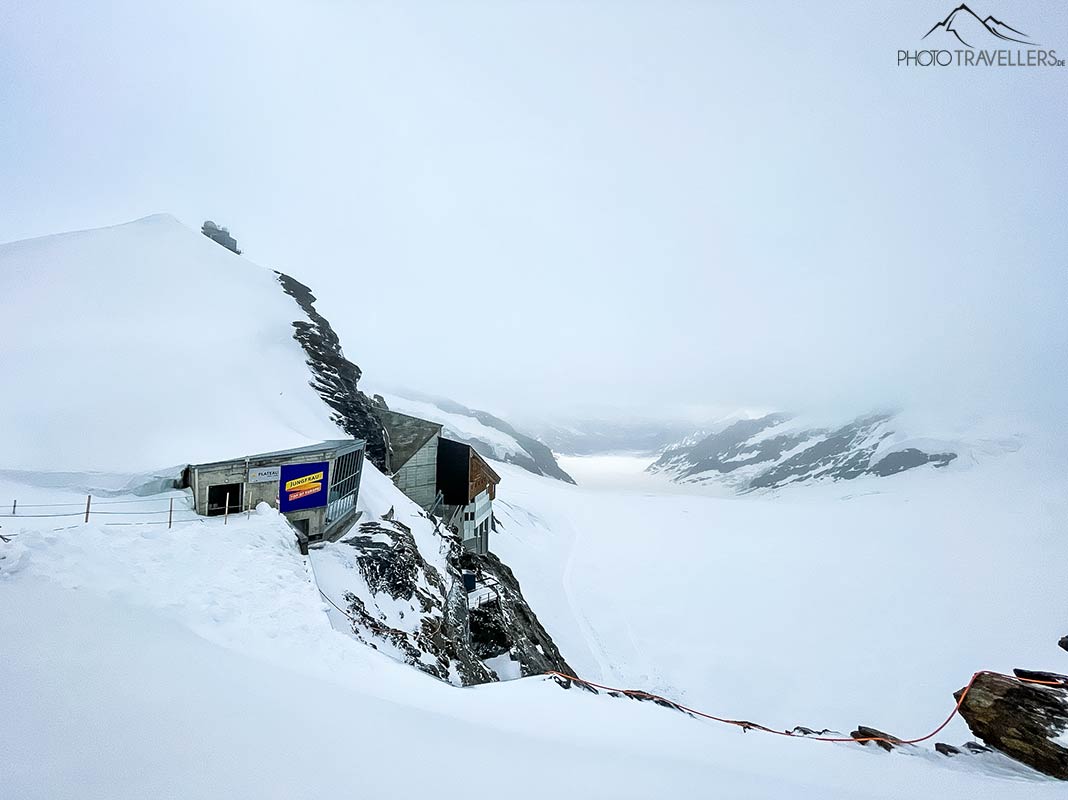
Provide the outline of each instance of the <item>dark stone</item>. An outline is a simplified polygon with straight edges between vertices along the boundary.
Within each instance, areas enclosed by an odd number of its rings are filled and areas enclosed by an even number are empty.
[[[1068,636],[1064,636],[1059,640],[1058,645],[1064,650],[1068,651]]]
[[[383,520],[360,524],[358,532],[344,539],[342,543],[353,549],[357,566],[371,592],[410,602],[422,619],[421,627],[414,633],[391,628],[359,598],[350,592],[344,598],[354,635],[374,648],[380,640],[390,642],[407,663],[442,680],[449,680],[454,668],[464,685],[493,682],[496,678],[470,646],[467,619],[466,597],[458,571],[451,576],[453,587],[460,587],[459,591],[447,589],[445,578],[422,558],[410,529],[396,521]],[[460,544],[451,540],[450,565],[458,562],[462,552]]]
[[[1013,669],[1014,674],[1019,678],[1024,680],[1050,682],[1051,683],[1061,683],[1068,687],[1068,676],[1057,673],[1041,671],[1036,671],[1021,669]]]
[[[915,448],[907,448],[902,450],[890,453],[870,468],[868,472],[880,476],[888,476],[929,463],[936,467],[944,467],[957,457],[955,453],[941,453],[931,454],[925,453]]]
[[[962,754],[961,749],[945,743],[938,742],[934,745],[936,752],[949,757]]]
[[[825,728],[819,731],[803,726],[796,726],[790,731],[796,735],[811,736],[821,736],[840,735],[836,732]]]
[[[965,743],[962,747],[966,750],[973,754],[979,754],[992,752],[992,749],[973,741],[970,741]]]
[[[850,733],[850,736],[855,739],[865,739],[878,738],[878,741],[861,741],[860,744],[865,745],[874,744],[883,749],[889,752],[896,746],[900,746],[906,744],[898,738],[877,729],[865,726],[858,726],[858,728]]]
[[[1047,775],[1068,781],[1068,748],[1054,740],[1068,729],[1068,688],[1044,686],[1024,682],[993,673],[979,673],[960,704],[960,713],[974,734],[995,749]],[[959,703],[964,692],[963,688],[954,694]]]
[[[294,337],[303,347],[314,378],[311,383],[326,403],[335,411],[334,422],[350,436],[365,440],[367,457],[381,470],[388,472],[389,446],[383,427],[375,412],[373,403],[357,386],[362,373],[359,367],[344,357],[338,337],[327,320],[318,313],[314,306],[315,298],[308,287],[287,275],[276,272],[285,292],[294,298],[308,319],[293,321]]]
[[[573,671],[524,598],[518,581],[510,569],[492,553],[478,554],[465,552],[462,557],[461,568],[473,571],[483,582],[488,579],[497,581],[497,599],[471,611],[470,624],[472,645],[482,660],[506,653],[519,663],[524,677],[552,671],[574,675]]]

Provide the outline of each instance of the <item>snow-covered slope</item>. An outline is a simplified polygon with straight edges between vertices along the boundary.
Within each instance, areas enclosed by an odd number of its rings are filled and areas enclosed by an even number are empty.
[[[472,409],[450,400],[410,392],[404,395],[389,393],[380,394],[391,410],[443,424],[445,436],[470,444],[484,457],[519,466],[536,475],[543,475],[572,483],[572,478],[559,466],[553,453],[545,444],[516,430],[512,425],[487,412]]]
[[[509,495],[497,503],[501,526],[493,545],[522,581],[529,599],[577,671],[604,684],[655,691],[714,714],[789,729],[797,725],[848,732],[863,723],[905,738],[925,734],[942,721],[955,702],[952,694],[977,670],[1020,667],[1065,672],[1068,657],[1056,644],[1067,631],[1068,586],[1061,576],[1068,554],[1068,505],[1062,459],[1046,460],[1021,451],[985,461],[976,469],[947,471],[936,480],[923,470],[908,471],[891,481],[868,475],[846,483],[821,483],[790,493],[711,496],[699,486],[678,486],[662,475],[642,473],[649,459],[633,459],[633,475],[644,479],[642,489],[623,479],[595,490],[578,466],[579,488],[560,486],[503,467]],[[958,718],[935,740],[959,745],[973,736]],[[948,778],[908,795],[937,797]]]
[[[182,513],[169,531],[153,510],[171,495],[111,497],[143,516],[5,520],[0,548],[0,721],[3,794],[23,800],[252,797],[425,797],[465,792],[475,781],[516,798],[714,796],[766,798],[1039,798],[1059,796],[1064,790],[995,754],[947,760],[926,748],[887,755],[879,750],[784,739],[704,722],[656,705],[561,688],[542,677],[458,690],[351,636],[347,620],[318,595],[352,588],[355,576],[322,550],[310,563],[298,554],[284,520],[267,507],[225,522]],[[759,497],[720,500],[590,492],[504,465],[509,491],[496,544],[540,603],[577,669],[586,676],[668,692],[706,709],[788,727],[798,723],[834,727],[866,722],[903,734],[929,727],[973,666],[1004,666],[1019,657],[1037,664],[1067,598],[1043,592],[1039,606],[1024,584],[1057,588],[1056,565],[1068,554],[1054,524],[1065,507],[1042,492],[1012,497],[1037,502],[1027,517],[1012,514],[998,496],[954,516],[928,493],[847,500],[829,495],[783,506]],[[412,531],[427,562],[442,566],[431,534],[391,484],[373,471],[360,507],[371,518],[393,511]],[[28,503],[79,502],[76,491],[19,482],[11,472],[0,483],[0,504],[16,493]],[[413,609],[363,595],[392,624]],[[976,579],[946,585],[941,579],[949,564]],[[858,537],[856,523],[874,512],[880,527]],[[973,500],[981,486],[961,485],[954,501]],[[917,519],[939,520],[939,538],[918,528]],[[987,571],[1008,574],[994,594]],[[957,726],[944,734],[951,742],[967,737]],[[1000,536],[1011,521],[1017,536]],[[927,558],[907,557],[919,546]]]
[[[0,467],[134,471],[273,450],[345,435],[331,420],[331,412],[313,388],[304,351],[294,339],[292,322],[303,313],[280,288],[274,273],[236,255],[164,214],[122,225],[0,245],[0,419],[3,423]]]

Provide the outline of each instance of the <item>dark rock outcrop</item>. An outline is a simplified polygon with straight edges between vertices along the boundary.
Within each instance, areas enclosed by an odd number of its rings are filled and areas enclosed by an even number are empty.
[[[1047,775],[1068,781],[1068,702],[1068,688],[1029,683],[992,673],[981,673],[975,678],[960,707],[960,713],[974,734],[995,749]],[[961,689],[955,695],[959,702],[965,690]]]
[[[887,476],[928,464],[937,467],[944,467],[958,456],[952,452],[926,453],[916,448],[905,448],[877,456],[883,441],[893,433],[889,426],[892,416],[888,414],[876,414],[863,417],[836,429],[812,428],[796,428],[777,433],[771,430],[790,419],[786,414],[770,414],[758,419],[742,420],[696,442],[669,449],[649,468],[653,471],[667,471],[675,474],[678,480],[694,480],[706,475],[717,474],[742,491],[777,488],[796,482],[821,479],[848,480],[864,475]]]
[[[438,527],[446,554],[447,575],[443,575],[424,560],[409,528],[397,521],[385,518],[360,525],[358,531],[345,537],[337,546],[351,550],[358,570],[372,598],[385,595],[393,601],[382,605],[388,612],[348,591],[343,598],[353,634],[370,646],[388,651],[414,667],[444,680],[458,679],[463,686],[497,681],[499,677],[482,662],[506,653],[519,664],[523,676],[540,674],[548,670],[567,672],[571,669],[521,593],[521,589],[511,570],[495,556],[467,554],[456,535]],[[494,600],[470,610],[461,570],[472,570],[498,586]],[[407,605],[412,610],[397,618],[397,609]],[[419,619],[415,629],[405,617]]]
[[[349,436],[366,440],[366,455],[380,470],[387,471],[389,447],[383,428],[374,410],[373,401],[357,388],[361,373],[361,369],[344,356],[339,339],[328,321],[317,312],[314,306],[316,298],[308,287],[288,275],[276,272],[284,291],[294,299],[308,318],[293,321],[294,337],[303,347],[314,378],[311,383],[326,403],[335,411],[334,420]]]
[[[339,546],[353,549],[357,567],[372,596],[385,595],[396,601],[407,601],[420,624],[414,631],[400,628],[402,620],[390,617],[351,592],[345,593],[344,600],[353,635],[376,649],[387,643],[407,663],[442,680],[449,680],[455,673],[464,686],[490,682],[496,679],[468,643],[466,596],[450,591],[447,581],[453,585],[462,584],[459,573],[443,576],[423,559],[412,534],[403,524],[391,519],[360,524],[358,532],[345,538]],[[455,559],[459,560],[461,548],[457,541]]]
[[[849,734],[853,739],[860,740],[870,739],[875,741],[858,741],[863,745],[869,745],[873,744],[889,752],[895,748],[907,744],[892,735],[871,727],[861,725]]]
[[[524,598],[519,583],[509,567],[491,553],[483,554],[463,553],[462,568],[473,571],[482,581],[496,582],[496,597],[490,602],[471,610],[470,617],[471,643],[480,659],[487,659],[508,653],[513,660],[518,662],[523,676],[537,675],[549,671],[575,674]]]

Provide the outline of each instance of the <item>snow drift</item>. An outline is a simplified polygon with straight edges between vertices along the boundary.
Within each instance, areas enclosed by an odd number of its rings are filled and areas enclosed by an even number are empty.
[[[155,215],[127,224],[0,245],[0,364],[0,416],[4,429],[0,466],[9,468],[130,472],[298,446],[344,435],[331,420],[330,410],[312,387],[303,349],[293,338],[292,322],[303,313],[281,289],[274,273],[228,251],[167,215]]]

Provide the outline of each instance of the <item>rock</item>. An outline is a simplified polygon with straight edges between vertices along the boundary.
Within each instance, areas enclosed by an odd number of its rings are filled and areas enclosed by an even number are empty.
[[[409,528],[395,521],[363,522],[358,532],[347,537],[341,544],[352,549],[358,569],[372,596],[385,595],[395,602],[382,606],[396,611],[404,602],[421,621],[415,630],[401,630],[404,614],[393,620],[351,592],[344,597],[353,635],[375,648],[385,643],[410,665],[448,682],[454,674],[463,685],[487,683],[497,679],[470,646],[467,619],[466,597],[459,574],[451,575],[453,590],[446,589],[446,578],[424,560]],[[458,562],[463,547],[456,541],[448,563]]]
[[[987,753],[992,752],[992,749],[973,741],[964,743],[963,748],[973,754]]]
[[[1065,636],[1060,639],[1058,643],[1061,648],[1068,651],[1068,636]]]
[[[790,418],[783,414],[771,414],[760,418],[735,422],[718,432],[668,448],[649,469],[673,474],[676,481],[687,481],[714,475],[743,492],[778,488],[794,482],[818,480],[848,480],[867,475],[884,477],[926,465],[942,468],[958,457],[952,452],[927,453],[915,448],[907,448],[883,454],[882,442],[895,434],[893,418],[891,414],[871,414],[835,429],[783,426]]]
[[[880,730],[865,726],[858,726],[857,729],[851,732],[850,736],[855,739],[878,739],[875,741],[862,741],[858,743],[865,745],[874,744],[889,752],[896,746],[901,746],[905,744],[902,740]]]
[[[937,752],[948,757],[959,755],[962,753],[961,749],[945,743],[937,742],[934,747]]]
[[[994,673],[979,673],[965,694],[964,688],[954,694],[960,704],[960,713],[974,734],[995,749],[1047,775],[1068,781],[1068,747],[1056,740],[1068,729],[1068,687],[1054,687],[1028,683]]]
[[[1068,676],[1051,672],[1024,670],[1026,669],[1014,669],[1013,671],[1016,676],[1024,680],[1036,681],[1040,681],[1048,683],[1062,683],[1068,686]]]
[[[334,421],[350,436],[366,440],[366,455],[377,468],[386,471],[389,459],[389,444],[382,426],[374,410],[374,404],[357,386],[362,374],[360,368],[345,357],[338,337],[327,320],[314,307],[315,297],[307,286],[287,275],[276,272],[284,291],[293,298],[306,315],[306,319],[293,321],[294,337],[304,349],[314,379],[311,383],[326,404],[335,411]]]
[[[470,611],[471,646],[482,660],[507,653],[520,664],[521,674],[525,677],[552,671],[573,675],[574,671],[565,659],[524,598],[518,581],[510,569],[493,553],[479,554],[464,552],[460,567],[472,571],[482,580],[492,579],[497,582],[496,599]]]

